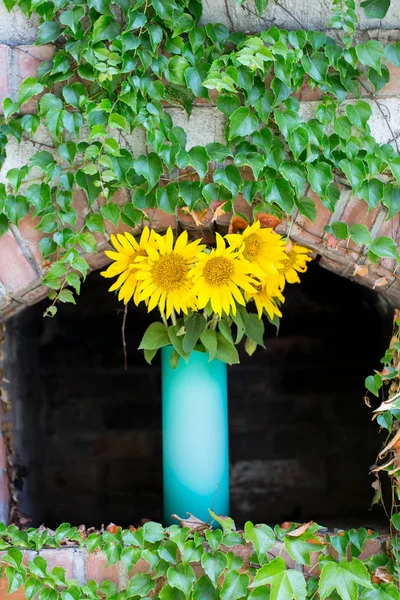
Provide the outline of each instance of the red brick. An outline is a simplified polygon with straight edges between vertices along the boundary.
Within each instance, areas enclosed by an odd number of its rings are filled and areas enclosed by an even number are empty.
[[[0,84],[0,102],[10,95],[10,87],[8,61],[8,53],[9,49],[6,45],[0,44],[0,71],[1,75]]]
[[[150,209],[146,212],[150,220],[150,227],[156,230],[161,232],[166,231],[170,227],[176,229],[177,225],[177,221],[175,215],[168,214],[159,209]]]
[[[0,238],[0,280],[8,292],[18,292],[29,286],[37,277],[35,271],[24,254],[13,234],[9,231]]]
[[[118,565],[107,566],[107,557],[101,552],[96,551],[88,555],[86,566],[88,580],[92,579],[97,582],[101,582],[104,580],[108,580],[113,582],[118,585]]]
[[[39,243],[42,238],[44,234],[34,228],[40,223],[40,217],[33,218],[31,214],[29,214],[19,221],[18,228],[26,244],[35,260],[38,265],[41,265],[44,261],[41,253],[39,249]]]
[[[17,53],[17,59],[19,78],[20,82],[29,77],[36,77],[37,75],[38,68],[41,62],[52,59],[56,49],[52,45],[30,46],[23,45],[25,46],[16,47],[14,51]]]
[[[40,554],[47,563],[48,567],[49,574],[54,567],[60,567],[65,569],[65,576],[67,580],[74,578],[74,549],[70,548],[64,548],[60,549],[45,549],[40,551]]]

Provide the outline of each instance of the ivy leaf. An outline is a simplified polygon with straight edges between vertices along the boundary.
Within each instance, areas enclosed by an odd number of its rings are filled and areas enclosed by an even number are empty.
[[[373,68],[380,74],[381,72],[381,62],[384,52],[382,44],[376,40],[370,40],[364,44],[359,44],[355,46],[356,53],[359,60],[364,66],[369,66]]]
[[[326,192],[328,185],[333,181],[333,177],[332,170],[329,164],[321,161],[314,165],[310,164],[308,167],[308,178],[312,188],[318,195],[323,196]]]
[[[377,374],[373,375],[375,376],[368,376],[365,381],[365,387],[372,393],[377,397],[379,397],[379,389],[382,387],[383,383],[382,378]]]
[[[231,192],[233,199],[237,196],[243,184],[243,180],[241,175],[239,171],[236,166],[232,165],[228,165],[223,169],[217,169],[214,173],[213,179],[215,183],[219,184],[223,186]]]
[[[152,152],[147,155],[141,155],[135,160],[134,164],[134,168],[138,174],[143,175],[149,184],[149,189],[153,189],[160,179],[163,173],[163,168],[162,163],[160,159],[156,153]]]
[[[303,166],[299,163],[285,161],[280,164],[279,169],[280,172],[287,181],[291,183],[295,190],[297,195],[300,196],[302,192],[306,182],[306,175]]]
[[[301,60],[302,65],[304,69],[313,79],[319,83],[325,82],[329,66],[329,62],[327,58],[324,53],[320,52],[315,52],[308,56],[304,54]]]
[[[133,597],[137,596],[144,597],[148,595],[155,587],[157,582],[153,580],[150,574],[144,573],[138,573],[129,580],[128,588],[126,589],[127,597]]]
[[[382,203],[389,209],[387,220],[389,220],[400,211],[400,187],[394,184],[387,184],[384,188]]]
[[[294,206],[294,194],[293,190],[290,185],[286,180],[281,178],[277,178],[273,183],[266,198],[269,203],[275,203],[283,210],[287,213],[290,214]]]
[[[259,122],[258,117],[247,107],[241,107],[234,111],[229,118],[229,122],[230,126],[228,139],[230,140],[237,136],[243,137],[252,133],[257,129]]]
[[[220,596],[219,591],[215,589],[209,578],[206,576],[202,576],[195,582],[193,590],[193,600],[219,600]],[[175,596],[170,599],[175,600]]]
[[[38,35],[37,44],[44,45],[53,42],[57,40],[61,33],[60,27],[57,21],[48,20],[41,24],[38,31]]]
[[[100,214],[96,213],[90,213],[86,218],[85,222],[85,226],[92,232],[97,232],[104,233],[105,231],[104,220],[102,216]]]
[[[352,124],[361,129],[366,129],[368,121],[372,114],[372,110],[370,105],[366,102],[362,100],[358,100],[354,105],[350,104],[346,105],[346,112],[348,117]]]
[[[299,199],[295,199],[295,202],[300,214],[308,218],[311,222],[315,222],[316,217],[317,213],[315,203],[311,198],[307,197],[303,197]]]
[[[8,594],[12,594],[18,590],[24,582],[24,578],[23,578],[22,574],[12,567],[6,567],[5,572],[8,582],[9,586],[8,587]]]
[[[394,44],[387,44],[385,47],[384,52],[385,58],[394,64],[395,66],[400,67],[400,42],[398,42]]]
[[[308,531],[298,537],[290,537],[290,534],[286,535],[284,539],[285,548],[294,561],[300,564],[307,565],[311,565],[311,553],[315,552],[319,552],[323,549],[323,545],[317,537],[312,535]]]
[[[247,542],[251,542],[257,555],[258,560],[262,566],[267,559],[266,553],[273,548],[275,544],[275,536],[273,531],[268,525],[255,525],[250,522],[246,522],[244,530],[244,537]]]
[[[167,579],[170,586],[177,589],[181,591],[185,594],[186,598],[188,598],[193,586],[193,584],[196,579],[195,573],[190,565],[184,565],[179,563],[174,567],[170,567],[167,572]]]
[[[376,255],[380,257],[398,259],[399,255],[395,241],[391,238],[386,236],[380,236],[374,240],[369,249]]]
[[[357,600],[358,596],[358,586],[360,585],[366,588],[373,588],[368,571],[361,561],[355,558],[348,562],[343,559],[340,563],[328,561],[321,571],[319,586],[319,593],[322,600],[331,594],[335,589],[343,600]]]
[[[28,214],[29,207],[25,197],[20,195],[16,196],[9,195],[7,199],[5,210],[9,220],[15,225],[18,226],[19,221]]]
[[[39,94],[44,90],[44,86],[37,82],[36,78],[32,77],[29,77],[22,82],[19,87],[18,92],[18,103],[20,107],[33,97]]]
[[[119,224],[118,223],[121,213],[121,209],[116,203],[110,202],[101,207],[101,212],[104,218],[112,222],[115,227]]]
[[[176,185],[170,184],[165,187],[158,187],[156,191],[157,205],[159,209],[168,214],[176,214],[176,209],[178,204],[179,198],[179,193]]]
[[[271,600],[305,600],[307,593],[305,580],[303,574],[293,569],[287,570],[284,560],[279,557],[262,567],[257,573],[250,587],[255,588],[267,585],[271,585],[271,592],[270,596]]]
[[[111,129],[115,129],[116,128],[121,129],[127,133],[129,132],[129,126],[127,120],[121,115],[117,113],[111,113],[108,120],[108,124]]]
[[[368,227],[362,224],[352,224],[349,231],[352,239],[356,244],[360,246],[365,245],[370,245],[372,242],[372,237],[368,228]]]
[[[188,153],[190,161],[189,164],[193,166],[196,171],[199,175],[201,181],[203,181],[207,173],[208,169],[208,163],[210,159],[205,148],[201,146],[195,146],[190,149]]]
[[[179,193],[182,198],[187,206],[189,207],[190,211],[194,210],[196,204],[201,197],[202,193],[202,188],[200,183],[195,181],[194,182],[186,181],[182,181],[179,185]]]
[[[120,31],[120,27],[119,23],[115,20],[114,16],[104,15],[97,19],[93,25],[93,44],[103,40],[113,40],[119,35]]]
[[[377,207],[382,199],[383,198],[384,188],[383,182],[375,178],[371,178],[369,181],[365,180],[360,187],[357,192],[358,196],[366,201],[369,207],[369,211]]]
[[[250,583],[250,577],[246,573],[241,574],[236,570],[231,570],[226,573],[223,584],[221,588],[220,596],[221,600],[236,600],[244,597],[247,595],[248,587]]]
[[[140,344],[139,349],[156,350],[160,348],[171,344],[167,331],[163,324],[159,322],[154,322],[149,326],[144,335]]]
[[[345,159],[340,161],[339,165],[345,174],[353,189],[354,192],[359,188],[366,178],[366,170],[364,162],[362,160],[354,158],[355,159],[349,160]]]
[[[89,206],[97,199],[101,192],[101,188],[96,186],[95,183],[99,181],[98,173],[96,176],[89,175],[81,170],[76,172],[76,182],[78,186],[86,192],[88,198]]]
[[[359,5],[364,9],[365,17],[370,18],[383,19],[386,15],[390,6],[390,0],[365,0]]]
[[[226,556],[221,552],[217,552],[214,554],[206,553],[202,555],[201,562],[202,566],[205,572],[215,587],[217,587],[219,578],[228,566],[228,562]]]

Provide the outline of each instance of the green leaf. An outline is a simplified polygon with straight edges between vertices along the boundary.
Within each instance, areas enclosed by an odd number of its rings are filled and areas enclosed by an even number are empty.
[[[283,210],[287,213],[290,214],[294,206],[294,194],[293,190],[287,180],[281,178],[277,178],[273,183],[266,198],[267,201],[271,203],[275,203]]]
[[[369,210],[376,208],[379,204],[383,197],[384,191],[384,187],[383,182],[375,178],[371,178],[369,181],[365,180],[359,188],[357,192],[358,196],[366,201],[369,207]]]
[[[265,347],[263,342],[264,330],[264,324],[262,320],[258,318],[257,314],[253,313],[248,313],[245,307],[240,307],[239,310],[245,329],[245,333],[248,337],[259,345]]]
[[[129,132],[129,126],[127,120],[121,115],[117,113],[111,113],[108,120],[108,124],[111,129],[115,129],[116,128],[121,129],[127,133]]]
[[[360,585],[366,588],[373,588],[368,571],[361,561],[354,558],[349,562],[343,560],[338,563],[332,561],[325,564],[321,571],[319,586],[319,593],[322,600],[330,595],[335,589],[343,600],[357,600],[358,596],[358,586]]]
[[[185,320],[185,326],[186,332],[183,338],[182,348],[185,353],[190,353],[198,341],[201,335],[204,331],[206,326],[206,321],[202,313],[196,312],[192,312]]]
[[[210,159],[205,148],[201,146],[193,146],[188,153],[190,159],[189,164],[193,166],[193,167],[199,175],[201,181],[203,181],[208,171],[208,163]]]
[[[254,525],[250,522],[246,522],[244,529],[244,537],[247,542],[251,542],[257,555],[258,560],[261,565],[267,561],[267,552],[273,548],[275,544],[275,536],[273,531],[268,525]]]
[[[216,357],[218,345],[217,334],[215,330],[207,329],[200,335],[200,340],[204,346],[207,352],[209,353],[210,361]]]
[[[74,162],[75,157],[77,152],[77,148],[75,143],[73,142],[68,142],[61,144],[58,148],[58,153],[68,162],[72,165]]]
[[[193,584],[196,579],[195,573],[190,565],[184,565],[179,563],[174,567],[170,567],[167,572],[167,579],[170,586],[177,589],[181,591],[185,594],[186,598],[188,598],[193,586]]]
[[[390,0],[365,0],[359,5],[364,9],[365,17],[370,18],[383,19],[386,15],[390,6]]]
[[[372,242],[372,237],[368,228],[368,227],[362,224],[353,224],[350,228],[350,235],[352,239],[356,244],[360,246],[365,245],[370,245]]]
[[[399,255],[397,249],[395,241],[389,237],[385,236],[380,236],[374,240],[369,249],[376,255],[380,257],[391,258],[397,259]]]
[[[182,326],[179,324],[168,326],[168,333],[170,341],[178,355],[183,358],[187,363],[189,356],[189,354],[183,350],[183,336],[178,334],[180,331],[181,327]]]
[[[382,387],[383,383],[382,378],[377,374],[373,375],[375,376],[368,376],[365,381],[365,387],[372,393],[376,396],[379,397],[379,389]]]
[[[213,178],[214,182],[223,186],[231,192],[233,199],[237,196],[243,184],[243,180],[241,175],[239,171],[236,166],[232,165],[228,165],[223,169],[216,169]]]
[[[33,97],[39,94],[44,90],[44,86],[37,82],[36,78],[33,77],[29,77],[22,82],[19,87],[18,92],[18,102],[20,107]]]
[[[195,181],[194,182],[186,181],[181,181],[179,184],[179,194],[182,198],[191,211],[194,209],[196,204],[200,199],[202,195],[202,187],[200,183]]]
[[[45,258],[46,258],[54,253],[57,249],[57,244],[51,238],[45,237],[40,240],[39,245],[39,249],[44,259]]]
[[[239,98],[235,95],[228,94],[224,93],[220,93],[217,97],[216,104],[217,102],[217,107],[225,116],[229,118],[240,106],[240,102]]]
[[[220,596],[218,591],[214,587],[210,580],[207,576],[202,576],[195,582],[193,590],[193,600],[219,600]],[[171,600],[175,600],[174,596]]]
[[[148,596],[148,594],[155,588],[157,581],[153,580],[150,574],[144,573],[138,573],[129,580],[128,586],[126,590],[128,598],[137,596],[142,597]]]
[[[9,220],[15,225],[18,226],[19,221],[25,216],[27,215],[29,208],[26,198],[23,196],[13,196],[9,195],[7,199],[5,207],[5,211]]]
[[[177,186],[173,184],[170,184],[165,187],[158,187],[156,191],[157,205],[159,209],[168,214],[176,214],[176,211],[179,200],[179,194]]]
[[[250,577],[246,573],[241,574],[236,570],[231,570],[226,573],[223,584],[221,588],[220,596],[221,600],[236,600],[244,597],[247,595],[248,587],[250,583]]]
[[[294,188],[298,197],[302,192],[306,182],[306,175],[303,167],[300,163],[285,161],[280,164],[279,169],[280,172],[287,181],[291,183]]]
[[[119,35],[120,31],[120,24],[116,21],[114,16],[103,15],[98,19],[97,19],[93,25],[93,43],[96,43],[102,40],[113,40]]]
[[[312,199],[306,196],[307,197],[302,197],[297,200],[296,198],[295,202],[300,214],[308,218],[311,222],[315,222],[316,217],[317,213],[315,203]]]
[[[101,207],[101,212],[104,218],[112,222],[115,227],[117,226],[121,214],[121,210],[120,208],[116,203],[110,202]]]
[[[348,117],[352,124],[360,129],[366,129],[368,121],[372,114],[372,110],[369,104],[363,100],[359,100],[353,105],[349,103],[346,107],[346,112]]]
[[[88,198],[89,208],[96,199],[97,199],[101,192],[101,188],[94,184],[99,181],[99,175],[94,176],[86,174],[82,170],[78,170],[76,174],[76,182],[78,186],[86,192]]]
[[[57,40],[61,33],[60,27],[57,21],[48,20],[41,24],[38,31],[38,35],[37,44],[44,45],[53,42]]]
[[[271,591],[270,600],[305,600],[306,596],[306,583],[303,574],[293,569],[287,570],[284,560],[279,557],[262,567],[256,574],[254,579],[250,587],[255,588],[267,585],[271,585]]]
[[[313,79],[319,83],[325,82],[329,66],[329,62],[324,53],[320,52],[314,52],[309,56],[304,54],[301,60],[302,65],[304,69]]]
[[[238,353],[234,345],[226,340],[226,339],[220,332],[216,333],[217,341],[217,349],[216,358],[222,361],[231,365],[240,363]],[[203,344],[204,342],[202,338]]]
[[[170,83],[181,85],[185,83],[184,75],[185,71],[190,65],[188,61],[184,57],[180,56],[174,56],[168,60],[167,64],[167,68],[165,72],[165,76]]]
[[[394,184],[387,184],[384,188],[382,203],[389,209],[387,220],[389,220],[400,211],[400,187]]]
[[[18,590],[24,582],[24,578],[17,570],[12,567],[5,567],[5,572],[8,582],[8,594],[12,594]]]
[[[229,118],[230,127],[229,131],[229,135],[228,139],[230,140],[237,136],[243,137],[252,133],[257,129],[259,122],[258,117],[253,113],[252,113],[248,107],[241,107],[234,111]]]
[[[332,234],[338,239],[341,240],[347,240],[349,236],[349,230],[347,224],[343,222],[339,221],[334,221],[331,226],[327,226]]]
[[[137,173],[141,175],[146,179],[149,184],[149,189],[153,189],[159,181],[163,173],[163,168],[162,163],[159,157],[156,153],[152,152],[147,155],[141,155],[136,159],[134,163],[134,167]]]
[[[398,42],[394,44],[387,44],[385,47],[384,52],[385,58],[386,58],[395,65],[395,66],[400,67],[400,42]]]
[[[355,46],[356,53],[359,60],[363,65],[372,67],[379,73],[381,73],[381,63],[383,55],[383,47],[381,43],[376,40],[370,40],[364,44],[359,44]]]
[[[217,587],[219,578],[228,566],[228,562],[226,556],[221,552],[217,552],[214,554],[206,553],[202,555],[201,562],[202,566],[206,574],[209,578],[215,587]]]
[[[92,232],[97,232],[104,233],[105,231],[104,221],[103,217],[99,214],[90,213],[86,218],[85,222],[85,226]]]
[[[345,159],[340,161],[339,165],[345,174],[351,185],[352,185],[353,191],[357,190],[359,188],[366,178],[366,170],[364,162],[362,160],[354,158],[355,159],[349,160]]]
[[[291,537],[289,532],[285,537],[284,540],[285,547],[288,553],[293,559],[297,563],[305,565],[311,565],[311,553],[317,552],[321,552],[324,546],[317,537],[312,535],[307,531],[303,534],[296,537]]]
[[[139,349],[156,350],[160,348],[171,344],[167,331],[163,324],[159,322],[154,322],[149,326],[144,335],[140,344]]]
[[[332,170],[329,164],[321,161],[313,165],[312,163],[308,167],[308,178],[312,188],[317,194],[321,196],[325,195],[328,185],[333,181],[333,177]]]

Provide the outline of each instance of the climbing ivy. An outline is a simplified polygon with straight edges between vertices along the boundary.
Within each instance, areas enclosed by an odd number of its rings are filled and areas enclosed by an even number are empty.
[[[50,600],[127,600],[131,598],[152,598],[156,600],[217,600],[258,599],[303,600],[318,597],[322,599],[327,597],[345,600],[388,598],[399,600],[398,575],[394,553],[382,551],[363,559],[362,554],[366,548],[366,543],[377,538],[377,534],[364,528],[329,533],[313,522],[301,525],[290,522],[272,528],[267,525],[257,525],[247,522],[243,531],[237,531],[233,520],[228,517],[221,517],[210,511],[210,521],[218,527],[214,529],[209,525],[191,516],[188,520],[166,528],[155,522],[148,522],[138,529],[132,528],[125,530],[113,525],[102,533],[84,533],[64,522],[54,533],[44,528],[21,531],[14,526],[0,527],[0,548],[5,551],[0,560],[11,594],[23,587],[27,600]],[[83,585],[74,579],[66,580],[64,569],[57,566],[50,571],[43,556],[37,555],[26,564],[21,551],[29,549],[37,551],[44,547],[58,548],[66,545],[79,545],[90,553],[101,550],[106,554],[110,566],[120,561],[131,575],[126,589],[118,591],[116,584],[110,581],[99,583],[91,581]],[[283,549],[295,564],[289,568],[281,556]],[[308,574],[305,578],[303,566]]]
[[[37,12],[41,20],[37,44],[55,44],[54,58],[41,63],[37,78],[30,77],[21,83],[16,102],[7,97],[3,102],[4,116],[0,126],[0,166],[6,160],[8,142],[31,141],[37,150],[26,164],[7,170],[7,184],[0,184],[0,235],[30,212],[39,219],[37,229],[44,234],[39,245],[48,270],[44,280],[53,303],[46,314],[55,315],[57,302],[72,302],[89,268],[85,255],[96,251],[98,236],[106,233],[105,221],[134,228],[147,220],[149,209],[158,208],[174,216],[179,209],[189,212],[200,225],[207,209],[235,214],[235,200],[240,193],[256,215],[262,213],[290,219],[294,210],[312,221],[316,218],[316,205],[307,194],[311,188],[332,213],[340,197],[340,185],[347,184],[366,204],[367,211],[383,205],[389,220],[400,211],[400,154],[389,144],[378,144],[370,133],[371,104],[363,99],[346,102],[351,96],[359,97],[364,87],[378,92],[388,81],[388,61],[400,67],[400,42],[383,45],[377,40],[354,43],[357,15],[354,0],[334,1],[331,25],[339,31],[339,42],[323,32],[270,28],[253,35],[230,31],[222,24],[199,25],[202,7],[200,0],[45,0],[5,0],[8,10],[16,4],[28,17]],[[196,100],[216,107],[226,119],[225,140],[187,149],[186,131],[174,123],[169,109],[176,106],[190,116]],[[373,264],[386,257],[400,259],[396,242],[388,236],[373,237],[366,226],[336,221],[326,228],[326,233],[368,248],[368,258]],[[313,118],[305,118],[295,95],[306,84],[324,93]],[[371,0],[362,3],[368,17],[384,14],[387,1]],[[73,197],[80,188],[87,202],[85,218],[79,219]],[[134,148],[139,134],[147,146],[149,153],[137,155]],[[116,195],[123,190],[130,198],[121,206]],[[266,9],[266,0],[255,3],[260,14]]]

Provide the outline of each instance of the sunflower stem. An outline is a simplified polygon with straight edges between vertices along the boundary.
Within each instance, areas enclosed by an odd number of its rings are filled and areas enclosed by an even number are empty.
[[[164,312],[160,310],[160,312],[161,318],[166,329],[168,329],[168,323],[166,318]]]
[[[174,308],[172,308],[171,317],[171,318],[173,325],[176,325],[177,323],[176,314]]]

